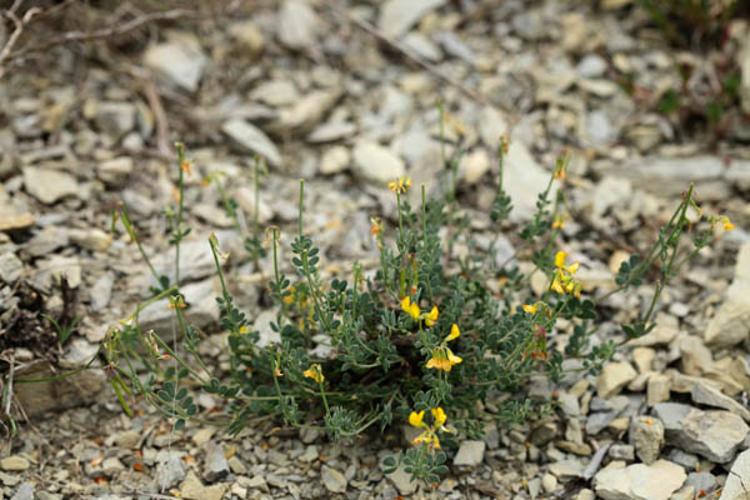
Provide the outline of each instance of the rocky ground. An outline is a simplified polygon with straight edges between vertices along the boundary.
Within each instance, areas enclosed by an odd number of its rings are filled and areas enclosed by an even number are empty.
[[[376,256],[369,231],[369,216],[395,211],[384,182],[405,173],[434,190],[442,179],[437,101],[442,98],[451,117],[447,134],[468,148],[460,170],[460,200],[475,218],[476,235],[489,239],[488,214],[496,183],[495,150],[503,132],[513,137],[506,182],[516,207],[516,222],[528,217],[558,153],[565,147],[572,154],[570,214],[565,230],[566,246],[581,264],[587,292],[601,294],[613,287],[613,273],[624,253],[644,249],[691,180],[707,209],[729,215],[738,228],[701,254],[693,267],[665,291],[655,331],[627,345],[598,377],[567,379],[559,388],[537,379],[531,392],[557,401],[557,411],[544,420],[500,430],[488,417],[484,441],[465,441],[452,459],[451,472],[435,490],[418,487],[402,470],[384,477],[378,460],[402,445],[394,435],[381,442],[332,443],[313,432],[299,434],[263,421],[233,440],[197,422],[176,433],[146,406],[133,419],[123,415],[100,370],[90,369],[68,379],[14,385],[14,394],[29,419],[19,417],[19,435],[3,443],[0,462],[0,494],[14,499],[101,498],[395,498],[414,494],[433,498],[720,499],[745,499],[750,488],[750,412],[745,401],[750,387],[750,234],[750,154],[747,112],[750,108],[750,24],[735,21],[722,48],[702,53],[668,46],[645,14],[625,0],[604,0],[598,7],[583,2],[399,0],[334,4],[312,0],[268,0],[201,19],[189,18],[153,24],[126,36],[56,47],[13,67],[0,85],[0,346],[6,378],[36,378],[88,364],[108,330],[147,294],[148,274],[126,234],[109,231],[111,210],[125,203],[157,268],[172,266],[161,209],[171,203],[177,180],[171,143],[184,141],[194,166],[187,187],[187,216],[192,232],[184,247],[183,277],[194,323],[216,332],[215,276],[205,237],[213,230],[230,250],[240,243],[214,189],[201,186],[202,177],[223,171],[231,181],[229,191],[250,218],[254,209],[251,153],[264,155],[271,169],[263,184],[258,216],[262,224],[293,225],[299,177],[307,179],[308,230],[322,250],[327,273]],[[701,96],[716,80],[714,61],[743,68],[740,106],[725,110],[720,127],[657,112],[660,100],[671,88]],[[272,341],[259,270],[236,251],[228,263],[234,289],[266,341]],[[652,289],[644,285],[633,294],[607,299],[612,314],[602,331],[610,338],[622,338],[615,325],[644,305]],[[38,321],[41,313],[81,318],[64,348],[51,348],[49,325]],[[169,309],[157,303],[141,316],[146,327],[158,329],[169,322]],[[214,334],[200,348],[222,364],[221,333]],[[510,256],[518,238],[510,233],[500,241]],[[686,87],[679,76],[685,65],[696,75]],[[205,397],[199,404],[211,409],[217,402]]]

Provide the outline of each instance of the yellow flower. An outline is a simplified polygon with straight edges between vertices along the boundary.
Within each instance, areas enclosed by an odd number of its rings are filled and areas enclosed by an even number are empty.
[[[382,224],[382,220],[378,217],[372,217],[370,220],[371,223],[370,232],[373,236],[377,236],[381,234],[383,228]]]
[[[441,407],[437,407],[430,410],[432,417],[432,425],[427,425],[424,421],[425,411],[415,412],[413,410],[409,416],[409,424],[416,428],[423,429],[423,432],[416,437],[412,442],[414,444],[424,444],[431,448],[440,449],[440,442],[437,433],[439,431],[445,431],[449,430],[443,427],[448,418],[445,412]]]
[[[727,216],[722,216],[721,219],[722,224],[725,231],[733,231],[736,227]]]
[[[321,365],[316,363],[317,364],[311,364],[309,368],[303,372],[304,377],[312,379],[318,384],[322,384],[325,379],[324,374],[323,376]]]
[[[561,181],[565,180],[566,176],[566,172],[568,165],[568,157],[564,154],[557,158],[556,163],[555,169],[553,175],[554,179]]]
[[[445,338],[445,342],[448,342],[453,340],[459,337],[460,335],[460,330],[457,324],[454,323],[451,328],[450,334]]]
[[[170,309],[185,309],[187,306],[182,295],[176,295],[178,296],[173,296],[169,298],[168,307]]]
[[[395,180],[389,181],[387,185],[389,190],[393,192],[398,194],[402,194],[406,193],[411,188],[412,182],[410,178],[406,176],[402,176]]]
[[[434,427],[439,428],[443,427],[443,426],[447,420],[447,416],[445,412],[442,407],[432,408],[431,413],[434,420]]]
[[[408,421],[411,426],[419,428],[423,428],[427,427],[423,420],[424,419],[425,411],[423,410],[419,412],[411,411]]]
[[[250,330],[250,329],[246,324],[245,326],[244,324],[239,327],[238,332],[240,334],[247,334]]]
[[[426,362],[426,368],[430,369],[435,368],[446,372],[450,372],[453,366],[459,364],[463,361],[461,357],[455,355],[449,347],[447,347],[447,343],[454,340],[460,336],[460,330],[457,324],[454,323],[451,328],[450,334],[446,336],[439,346],[432,351],[432,357]]]
[[[560,268],[564,267],[567,256],[567,252],[561,250],[556,253],[555,258],[555,267]]]
[[[563,251],[558,251],[555,256],[554,263],[556,268],[550,288],[552,290],[561,295],[568,294],[580,298],[582,289],[581,283],[576,281],[573,276],[579,268],[580,264],[576,262],[570,265],[566,265],[567,253]]]
[[[421,311],[417,303],[411,302],[410,296],[406,296],[401,299],[401,309],[412,317],[413,320],[418,321],[421,315]]]
[[[432,327],[437,322],[439,314],[439,310],[438,310],[437,306],[433,306],[433,307],[430,312],[424,315],[425,324],[429,327]]]
[[[522,307],[524,311],[525,312],[529,314],[536,314],[538,310],[538,304],[528,305],[530,304],[524,304]]]
[[[287,294],[282,297],[282,302],[287,305],[292,305],[295,301],[295,287],[291,286],[293,287],[290,287]]]
[[[440,442],[438,437],[435,433],[430,430],[426,430],[418,436],[411,442],[414,444],[418,444],[423,443],[432,448],[436,449],[440,449]]]
[[[560,229],[564,228],[565,224],[564,218],[560,215],[556,215],[553,220],[552,225],[551,224],[552,229]]]
[[[425,366],[429,369],[435,368],[446,372],[450,372],[453,366],[459,364],[463,361],[461,357],[457,356],[445,345],[441,345],[433,350],[432,355]]]

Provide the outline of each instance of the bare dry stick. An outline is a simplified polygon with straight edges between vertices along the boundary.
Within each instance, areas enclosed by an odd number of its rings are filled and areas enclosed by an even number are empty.
[[[23,56],[29,53],[41,51],[59,45],[77,41],[86,41],[111,37],[124,34],[146,24],[159,21],[172,20],[187,17],[196,16],[197,12],[185,9],[175,9],[166,11],[147,14],[137,17],[126,22],[119,23],[114,23],[106,27],[91,32],[75,31],[66,32],[43,43],[28,47],[6,56],[6,60],[12,60]]]
[[[167,116],[161,101],[160,95],[150,72],[140,67],[134,66],[129,68],[129,73],[143,82],[143,92],[153,113],[156,124],[157,142],[157,150],[163,155],[170,156],[172,153],[169,143],[169,125]]]
[[[14,30],[0,51],[0,79],[4,74],[4,62],[10,58],[12,49],[17,42],[25,27],[32,19],[33,17],[42,12],[42,10],[36,7],[29,9],[20,20],[14,11],[21,5],[21,1],[17,1],[12,8],[3,13],[3,17],[6,17],[12,21],[15,26]]]
[[[434,66],[422,60],[401,43],[388,36],[369,23],[352,15],[345,10],[338,7],[329,0],[324,0],[324,4],[337,14],[393,48],[410,60],[444,82],[456,88],[470,98],[481,104],[487,104],[486,98],[474,91],[470,89],[460,82],[443,73]]]

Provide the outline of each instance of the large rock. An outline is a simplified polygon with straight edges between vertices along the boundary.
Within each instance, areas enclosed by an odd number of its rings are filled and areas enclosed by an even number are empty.
[[[179,262],[181,283],[200,280],[217,273],[215,261],[208,241],[198,240],[182,241],[180,248],[180,257]],[[158,274],[168,276],[171,280],[174,276],[175,249],[171,247],[152,259],[153,266]],[[158,285],[149,272],[150,286]],[[220,255],[219,264],[224,264],[226,260],[225,256]]]
[[[405,34],[416,23],[429,12],[438,8],[445,4],[447,0],[388,0],[382,5],[378,25],[380,29],[386,35],[397,38]]]
[[[472,440],[468,440],[462,442],[454,458],[453,464],[456,466],[475,467],[481,464],[484,459],[486,445],[484,441]]]
[[[188,307],[185,311],[186,318],[196,327],[201,329],[217,323],[219,318],[219,310],[215,299],[220,293],[212,278],[204,281],[185,285],[180,290],[183,294]],[[153,329],[158,333],[165,335],[171,335],[173,324],[176,320],[174,311],[168,307],[168,301],[166,299],[149,305],[142,310],[139,315],[139,323],[143,330]]]
[[[745,406],[726,395],[722,394],[722,392],[706,382],[699,380],[693,386],[691,390],[691,398],[695,403],[724,409],[736,414],[741,417],[746,421],[750,421],[750,412]]]
[[[23,270],[23,262],[12,252],[5,252],[0,255],[0,282],[11,284],[21,277]]]
[[[405,175],[405,167],[403,161],[389,149],[373,142],[360,142],[353,148],[353,170],[357,176],[366,181],[385,188],[387,182]]]
[[[719,500],[747,500],[750,496],[750,468],[750,450],[746,450],[739,454],[732,465],[731,469],[721,493]]]
[[[659,460],[651,465],[635,464],[625,467],[623,462],[613,462],[596,474],[593,484],[597,495],[604,500],[668,500],[673,493],[681,487],[687,477],[683,468],[671,462],[664,460]]]
[[[664,443],[664,435],[665,431],[663,423],[658,419],[648,416],[637,416],[632,419],[629,431],[629,441],[634,445],[637,456],[646,464],[649,465],[653,463],[658,459],[661,448]]]
[[[688,452],[699,454],[714,462],[721,463],[726,463],[732,460],[738,448],[742,445],[750,430],[741,417],[727,411],[704,411],[690,406],[677,403],[661,403],[654,406],[654,414],[664,423],[667,444],[674,446]]]
[[[180,34],[172,41],[150,46],[144,54],[144,64],[177,86],[190,92],[196,91],[208,60],[202,50],[198,41],[189,34]]]
[[[300,99],[296,100],[295,104],[287,108],[283,109],[280,113],[278,122],[275,125],[274,131],[282,133],[284,132],[306,130],[318,124],[325,116],[337,101],[341,95],[341,91],[336,88],[328,90],[318,90],[310,92]]]
[[[59,411],[92,403],[97,400],[99,394],[106,385],[106,378],[103,372],[96,370],[84,370],[76,374],[62,379],[52,379],[30,383],[15,383],[14,388],[15,394],[25,413],[31,417],[38,416],[51,411]],[[16,374],[17,380],[28,379],[44,379],[60,373],[60,368],[53,369],[48,363],[44,362]]]
[[[320,23],[314,11],[305,0],[286,0],[280,10],[279,17],[278,33],[279,39],[284,45],[292,49],[297,50],[308,48],[314,45],[316,41],[316,36],[320,28]]]
[[[69,173],[58,170],[46,168],[28,166],[23,169],[23,179],[26,192],[43,203],[49,205],[67,196],[75,196],[78,192],[78,184],[75,178]]]
[[[255,153],[263,157],[273,166],[277,167],[281,166],[282,162],[281,156],[276,146],[263,131],[242,119],[237,118],[229,120],[222,125],[222,130],[229,138],[233,140],[236,146],[243,152]]]
[[[515,141],[510,145],[508,154],[505,160],[504,182],[504,188],[512,199],[513,208],[510,219],[516,222],[530,220],[536,211],[536,204],[539,193],[543,191],[549,181],[551,174],[542,168],[536,161],[525,146],[519,141]],[[557,183],[553,183],[549,196],[549,200],[554,200],[556,195]]]
[[[342,473],[334,468],[323,465],[321,469],[321,479],[326,489],[332,493],[345,493],[347,489],[348,481]]]
[[[629,178],[636,187],[664,196],[680,195],[691,181],[699,184],[697,191],[701,193],[700,184],[721,180],[725,174],[724,158],[716,156],[696,156],[687,158],[679,157],[651,157],[634,160],[624,167],[617,169],[617,174]]]
[[[597,395],[601,398],[607,398],[617,394],[624,387],[637,376],[637,372],[633,368],[628,362],[613,362],[605,365],[597,381]]]
[[[84,114],[88,117],[92,118],[97,128],[101,131],[117,139],[129,132],[135,127],[137,119],[137,109],[135,105],[129,102],[119,101],[93,101],[84,107]]]
[[[710,322],[704,336],[707,344],[721,346],[731,346],[739,343],[748,338],[750,334],[750,243],[746,243],[739,249],[734,279],[726,294],[726,299]]]

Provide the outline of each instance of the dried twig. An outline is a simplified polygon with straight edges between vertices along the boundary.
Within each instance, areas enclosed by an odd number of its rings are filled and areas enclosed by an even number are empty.
[[[197,15],[196,11],[184,9],[174,9],[166,11],[151,13],[142,15],[125,22],[114,22],[108,26],[90,32],[82,31],[71,31],[52,38],[42,43],[28,47],[6,56],[7,60],[12,60],[23,56],[33,52],[43,51],[52,47],[73,42],[86,41],[111,37],[125,34],[147,24],[160,21],[173,20]]]
[[[481,95],[466,86],[457,80],[443,73],[436,67],[424,61],[417,56],[404,45],[385,34],[374,26],[366,21],[362,20],[333,4],[332,0],[324,0],[324,4],[337,14],[347,19],[347,20],[376,38],[390,46],[410,60],[444,82],[456,88],[470,98],[479,103],[483,104],[487,104],[487,100]]]
[[[8,38],[0,51],[0,79],[4,74],[4,63],[11,58],[12,50],[27,25],[34,17],[43,11],[39,8],[31,8],[25,12],[22,18],[18,17],[15,12],[21,4],[23,0],[16,0],[12,7],[1,14],[13,22],[15,26],[14,30]]]
[[[154,116],[156,124],[157,148],[160,154],[168,157],[173,154],[170,147],[169,136],[169,125],[167,115],[162,104],[161,98],[150,72],[140,67],[133,66],[128,69],[130,74],[142,81],[143,87],[143,93]]]

